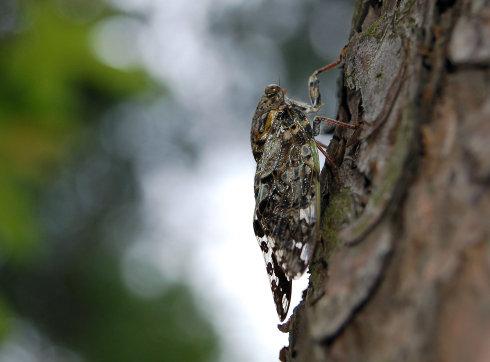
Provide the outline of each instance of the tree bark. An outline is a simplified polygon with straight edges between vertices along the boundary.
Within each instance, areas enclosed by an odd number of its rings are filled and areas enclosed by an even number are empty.
[[[339,120],[362,124],[359,132],[337,129],[328,151],[343,161],[339,170],[322,170],[322,239],[310,269],[310,282],[303,301],[295,310],[289,324],[289,347],[281,351],[281,360],[293,361],[490,361],[490,147],[490,2],[483,0],[357,0],[340,93]]]

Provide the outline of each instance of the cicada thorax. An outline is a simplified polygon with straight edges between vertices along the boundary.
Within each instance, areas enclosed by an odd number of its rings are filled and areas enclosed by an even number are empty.
[[[275,121],[279,112],[286,106],[285,101],[284,90],[278,86],[274,85],[270,85],[265,88],[265,93],[261,98],[258,104],[252,120],[251,131],[251,144],[254,157],[257,162],[261,156],[264,145],[269,136],[272,125]]]

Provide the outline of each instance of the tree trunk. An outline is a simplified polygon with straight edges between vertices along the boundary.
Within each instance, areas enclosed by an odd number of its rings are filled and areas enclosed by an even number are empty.
[[[490,136],[490,2],[483,0],[358,0],[343,73],[339,120],[362,124],[359,132],[337,129],[328,151],[344,161],[339,170],[322,170],[322,240],[310,269],[310,283],[303,302],[296,308],[288,326],[290,332],[289,347],[281,350],[281,359],[291,361],[490,361]]]

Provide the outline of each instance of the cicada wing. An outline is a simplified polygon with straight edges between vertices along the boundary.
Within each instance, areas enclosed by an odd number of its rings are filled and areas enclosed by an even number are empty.
[[[289,179],[290,188],[294,196],[290,197],[286,195],[283,196],[282,204],[288,204],[287,220],[283,220],[277,225],[288,224],[290,229],[288,233],[289,240],[284,239],[283,248],[284,252],[279,257],[280,262],[288,277],[292,278],[296,278],[302,275],[310,263],[314,253],[318,237],[320,209],[319,163],[316,147],[313,141],[301,145],[299,155],[291,155],[292,160],[299,158],[301,162],[292,162],[290,166],[292,176]]]
[[[315,246],[317,234],[317,217],[319,213],[319,172],[318,157],[315,144],[309,124],[303,114],[297,116],[285,112],[282,119],[275,121],[271,128],[269,136],[265,143],[263,152],[257,162],[254,189],[256,203],[254,217],[254,230],[261,248],[263,252],[274,298],[279,316],[282,320],[285,316],[289,307],[291,291],[291,280],[303,274],[311,259]]]
[[[267,274],[269,278],[270,285],[277,313],[281,322],[286,318],[290,304],[292,285],[291,279],[287,277],[283,270],[278,263],[274,252],[276,243],[273,239],[263,234],[263,231],[255,215],[254,216],[254,230],[265,261]]]
[[[275,186],[270,194],[270,199],[264,208],[263,214],[265,222],[265,233],[277,242],[274,251],[277,260],[287,277],[291,279],[301,276],[309,264],[315,248],[317,239],[320,194],[319,185],[319,173],[318,158],[315,147],[310,141],[291,145],[286,149],[282,151],[284,155],[277,167],[279,171],[273,182]]]

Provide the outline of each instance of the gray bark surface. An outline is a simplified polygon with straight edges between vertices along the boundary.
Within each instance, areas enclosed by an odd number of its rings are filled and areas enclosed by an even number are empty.
[[[361,132],[352,136],[352,130],[337,129],[328,151],[344,161],[336,173],[324,168],[322,175],[322,241],[310,270],[310,282],[303,301],[295,310],[289,324],[289,346],[281,351],[281,359],[291,361],[490,361],[490,171],[490,2],[482,0],[401,0],[373,1],[358,0],[341,83],[339,120],[362,124]]]

